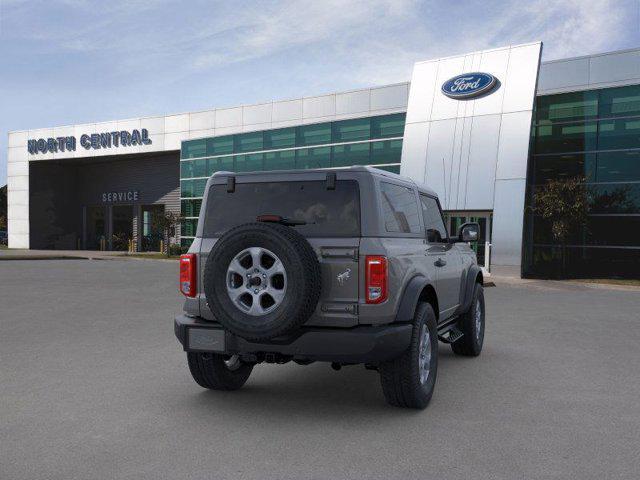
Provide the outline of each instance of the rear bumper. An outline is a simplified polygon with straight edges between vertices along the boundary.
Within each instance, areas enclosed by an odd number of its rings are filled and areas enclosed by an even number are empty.
[[[303,327],[290,335],[275,338],[267,342],[261,343],[250,342],[227,331],[218,323],[184,315],[175,318],[174,325],[175,334],[185,351],[204,351],[200,349],[190,348],[188,329],[217,330],[224,338],[224,346],[216,353],[235,354],[277,354],[300,360],[310,360],[349,363],[377,363],[395,358],[402,354],[409,346],[412,328],[411,324],[394,324],[379,326],[361,326],[349,328],[329,328]]]

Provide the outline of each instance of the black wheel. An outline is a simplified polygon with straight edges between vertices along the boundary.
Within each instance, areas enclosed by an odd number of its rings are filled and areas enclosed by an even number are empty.
[[[253,369],[253,365],[244,363],[239,359],[237,355],[231,356],[209,353],[188,352],[187,356],[189,368],[193,378],[198,384],[204,388],[216,390],[236,390],[242,387],[249,377]]]
[[[321,273],[319,261],[313,249],[306,239],[292,228],[277,224],[261,223],[251,223],[234,228],[220,238],[208,256],[204,276],[204,289],[207,301],[214,315],[228,330],[246,339],[256,341],[265,340],[287,333],[304,323],[315,311],[321,292]]]
[[[451,345],[453,352],[459,355],[466,356],[477,356],[481,353],[483,344],[485,327],[485,302],[484,298],[483,287],[480,283],[476,283],[474,289],[472,301],[469,310],[462,315],[459,321],[459,327],[464,335],[457,341]]]
[[[395,406],[402,407],[423,409],[427,406],[433,394],[437,375],[438,357],[438,342],[436,318],[432,306],[427,303],[420,303],[417,307],[415,315],[410,346],[404,354],[396,359],[380,364],[379,369],[383,392],[388,403]]]

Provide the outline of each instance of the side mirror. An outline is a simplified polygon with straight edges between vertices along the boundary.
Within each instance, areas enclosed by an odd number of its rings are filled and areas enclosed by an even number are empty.
[[[466,223],[461,225],[458,232],[458,242],[477,242],[480,237],[480,227],[478,223]]]

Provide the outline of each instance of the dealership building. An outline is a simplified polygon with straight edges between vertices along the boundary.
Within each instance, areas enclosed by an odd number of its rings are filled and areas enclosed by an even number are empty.
[[[533,276],[555,276],[560,264],[570,275],[639,277],[640,265],[640,48],[540,63],[542,44],[535,42],[415,63],[409,82],[294,99],[163,116],[10,132],[8,146],[8,235],[10,248],[53,249],[116,249],[157,250],[161,239],[154,219],[164,212],[173,212],[184,217],[172,240],[188,247],[194,236],[207,178],[215,172],[323,168],[342,169],[354,165],[368,165],[406,175],[433,188],[438,193],[452,234],[465,220],[481,223],[483,240],[476,246],[480,264]],[[535,207],[536,194],[548,181],[579,178],[588,193],[587,220],[559,245],[549,223]]]

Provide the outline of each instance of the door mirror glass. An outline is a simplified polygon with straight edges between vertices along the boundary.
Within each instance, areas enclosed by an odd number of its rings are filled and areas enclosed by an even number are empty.
[[[463,242],[477,242],[480,237],[480,227],[478,223],[466,223],[460,226],[458,234],[458,241]]]

